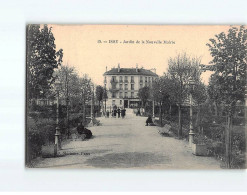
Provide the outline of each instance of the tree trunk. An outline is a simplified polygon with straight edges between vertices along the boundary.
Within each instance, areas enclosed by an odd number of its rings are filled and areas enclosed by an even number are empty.
[[[69,107],[67,99],[66,102],[66,113],[67,111],[66,116],[66,128],[67,126],[66,131],[66,137],[69,137]]]
[[[99,101],[99,102],[98,115],[101,111],[101,107],[100,102],[102,101]],[[102,116],[102,113],[101,114]]]
[[[160,126],[163,126],[162,117],[162,106],[160,101],[160,106],[159,107],[160,111],[159,109],[159,114]]]
[[[217,118],[218,114],[218,106],[216,102],[215,104],[215,115]]]
[[[171,118],[172,109],[172,105],[170,103],[169,111],[169,115]]]
[[[178,107],[178,115],[179,123],[178,134],[178,138],[181,138],[182,136],[182,125],[181,112],[181,104],[179,104]]]
[[[200,127],[200,106],[198,103],[198,107],[196,119],[196,126],[198,129],[200,133],[201,128]]]
[[[232,121],[232,117],[229,113],[228,118],[227,123],[228,121],[227,127],[225,133],[226,133],[225,135],[225,139],[226,155],[225,153],[226,159],[226,166],[227,168],[231,168],[231,137]]]
[[[83,96],[83,124],[86,125],[86,112],[85,114],[86,110],[85,99],[85,96]]]
[[[105,115],[106,113],[106,98],[105,100]]]

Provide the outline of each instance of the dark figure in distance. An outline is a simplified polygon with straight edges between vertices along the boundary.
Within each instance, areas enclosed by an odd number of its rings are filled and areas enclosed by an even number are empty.
[[[136,115],[136,116],[140,116],[141,114],[140,113],[140,109],[138,108]]]
[[[114,109],[114,118],[116,118],[117,111],[118,110]]]
[[[151,125],[149,124],[153,124],[152,117],[149,115],[146,121],[146,126]]]
[[[123,119],[125,116],[126,109],[124,107],[121,111],[121,115]]]
[[[118,118],[120,118],[120,112],[121,112],[119,107],[117,110]]]
[[[79,135],[80,133],[80,135],[84,134],[87,136],[84,138],[90,139],[92,136],[92,132],[88,129],[83,126],[82,123],[79,123],[78,127],[77,125],[77,131]]]

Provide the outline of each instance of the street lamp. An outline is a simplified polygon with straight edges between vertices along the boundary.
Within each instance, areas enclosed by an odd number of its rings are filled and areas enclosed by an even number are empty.
[[[153,118],[155,118],[155,104],[154,99],[152,103],[153,103]]]
[[[94,122],[93,124],[94,120],[94,86],[92,83],[91,87],[92,87],[91,102],[91,120],[89,126],[94,126]]]
[[[57,93],[57,104],[56,115],[57,113],[56,121],[56,125],[55,140],[55,145],[57,152],[60,148],[61,149],[60,133],[59,122],[59,90],[61,89],[62,83],[60,81],[56,80],[55,83],[55,89]]]
[[[190,77],[188,82],[190,95],[189,98],[190,96],[190,122],[189,137],[189,146],[192,146],[192,144],[194,141],[194,136],[195,134],[193,130],[193,115],[192,100],[193,102],[192,97],[192,92],[194,89],[194,87],[196,84],[195,80],[191,77]]]

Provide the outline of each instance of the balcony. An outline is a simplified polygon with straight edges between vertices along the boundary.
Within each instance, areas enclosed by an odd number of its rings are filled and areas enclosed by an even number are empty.
[[[134,80],[131,80],[131,83],[135,83]]]
[[[123,80],[119,80],[119,83],[123,83]]]
[[[120,90],[117,88],[110,88],[109,90],[112,94],[112,92],[116,92]]]
[[[119,82],[115,79],[111,79],[110,82],[112,83],[116,83]]]
[[[125,83],[128,83],[128,80],[124,80]]]

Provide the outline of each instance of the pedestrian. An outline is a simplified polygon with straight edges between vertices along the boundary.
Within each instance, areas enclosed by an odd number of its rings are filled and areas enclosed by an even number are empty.
[[[140,116],[141,114],[140,113],[140,109],[138,107],[137,111],[136,116]]]
[[[153,124],[152,118],[151,115],[149,115],[146,121],[146,126],[148,126],[152,124]]]
[[[88,129],[83,126],[82,123],[79,123],[77,127],[77,131],[79,135],[83,135],[86,137],[84,138],[90,139],[92,137],[92,133],[91,130]]]
[[[120,108],[117,109],[118,118],[120,118]]]
[[[118,110],[114,109],[114,118],[116,118],[117,111]]]
[[[123,119],[125,117],[126,109],[124,107],[121,111],[121,115]]]
[[[109,118],[109,110],[107,110],[106,113],[106,117]]]

